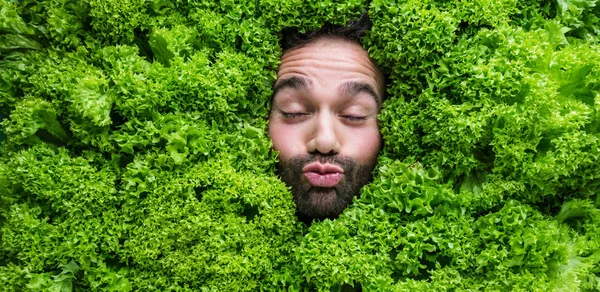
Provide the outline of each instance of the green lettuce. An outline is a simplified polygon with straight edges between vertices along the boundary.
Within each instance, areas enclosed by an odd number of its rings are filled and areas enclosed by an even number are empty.
[[[0,5],[0,127],[5,137],[0,143],[0,281],[5,291],[482,291],[597,291],[600,287],[600,88],[599,5],[595,0],[553,1],[419,1],[415,0],[335,1],[144,1],[1,0]],[[379,120],[384,143],[372,180],[339,218],[306,225],[297,221],[292,196],[275,171],[277,157],[266,133],[272,86],[281,53],[279,42],[285,30],[311,31],[327,23],[343,24],[367,11],[373,24],[362,44],[387,76],[386,98]]]

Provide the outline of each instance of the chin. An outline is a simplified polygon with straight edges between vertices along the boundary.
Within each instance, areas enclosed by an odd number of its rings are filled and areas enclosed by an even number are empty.
[[[334,219],[338,217],[348,205],[349,203],[351,203],[339,196],[335,188],[319,188],[315,187],[310,189],[303,200],[297,200],[298,213],[306,217],[316,219]]]
[[[338,205],[339,196],[338,198],[336,191],[332,188],[324,190],[309,190],[309,199],[312,205],[314,206],[313,209],[318,210],[326,211],[334,208],[337,203]]]

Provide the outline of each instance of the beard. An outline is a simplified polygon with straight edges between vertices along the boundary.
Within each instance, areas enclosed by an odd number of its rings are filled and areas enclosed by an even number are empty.
[[[333,219],[339,216],[342,212],[352,201],[354,197],[359,195],[360,189],[371,180],[371,173],[374,167],[374,163],[370,165],[357,163],[351,158],[333,155],[308,154],[294,157],[286,161],[280,161],[277,168],[279,174],[284,182],[290,187],[297,209],[297,215],[301,221],[305,221],[315,219]],[[315,162],[326,163],[336,165],[342,168],[344,172],[342,178],[338,184],[332,187],[316,187],[311,185],[304,175],[302,170],[305,165]]]

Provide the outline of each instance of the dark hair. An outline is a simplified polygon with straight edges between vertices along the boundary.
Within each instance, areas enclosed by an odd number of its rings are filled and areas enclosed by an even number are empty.
[[[358,19],[350,20],[346,26],[336,25],[330,23],[326,23],[318,30],[305,33],[300,33],[297,28],[284,28],[282,31],[282,37],[280,42],[280,46],[284,52],[292,48],[301,47],[309,44],[323,37],[329,37],[340,38],[361,44],[361,39],[371,27],[371,23],[367,13],[363,13]]]

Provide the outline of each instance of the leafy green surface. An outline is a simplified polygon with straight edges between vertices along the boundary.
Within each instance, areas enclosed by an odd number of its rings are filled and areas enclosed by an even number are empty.
[[[555,1],[388,1],[123,1],[1,0],[0,5],[0,112],[3,138],[0,161],[0,283],[6,291],[355,291],[596,291],[600,289],[600,51],[600,4],[593,0]],[[265,131],[271,88],[281,52],[278,43],[282,28],[316,29],[326,22],[342,24],[364,12],[368,11],[374,26],[363,45],[388,76],[388,98],[379,117],[384,143],[372,183],[362,188],[361,195],[339,218],[306,225],[296,221],[291,194],[274,173],[276,157]]]

